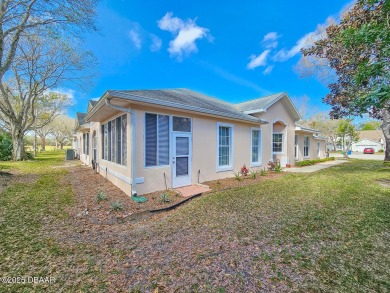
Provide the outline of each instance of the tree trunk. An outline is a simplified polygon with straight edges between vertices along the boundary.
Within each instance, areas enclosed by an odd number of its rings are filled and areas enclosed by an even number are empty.
[[[12,153],[14,162],[15,161],[20,161],[25,159],[24,144],[24,135],[19,133],[15,134],[13,132],[12,136],[13,146],[13,153]]]
[[[45,151],[46,143],[46,137],[45,136],[41,136],[41,150],[44,151]]]
[[[383,119],[381,129],[383,130],[385,141],[385,156],[384,160],[385,162],[389,162],[390,160],[390,108],[383,110],[383,116],[382,114]]]

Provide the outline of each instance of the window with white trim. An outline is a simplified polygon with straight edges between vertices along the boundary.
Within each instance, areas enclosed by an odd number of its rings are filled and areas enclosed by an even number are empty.
[[[304,157],[309,157],[310,140],[310,137],[309,136],[305,136],[304,139]]]
[[[283,151],[283,133],[273,133],[273,139],[272,148],[274,153],[282,153]]]
[[[251,160],[252,166],[260,165],[261,163],[261,130],[258,128],[252,128],[251,131]]]
[[[233,127],[230,125],[217,123],[217,144],[218,142],[217,148],[218,170],[222,171],[231,169],[233,165],[232,151],[233,133]]]
[[[167,115],[154,114],[150,113],[145,113],[145,167],[151,167],[169,165],[169,125],[169,116]]]
[[[123,165],[127,165],[127,115],[125,114],[106,123],[101,126],[102,132],[102,137],[101,141],[102,145],[102,159],[115,163]]]
[[[317,157],[320,157],[320,142],[317,142]]]
[[[83,136],[83,153],[87,155],[89,155],[89,133],[84,133]]]
[[[295,151],[294,149],[294,155],[295,159],[298,159],[298,152],[299,148],[298,141],[298,135],[295,135],[294,144],[295,148],[294,146]]]

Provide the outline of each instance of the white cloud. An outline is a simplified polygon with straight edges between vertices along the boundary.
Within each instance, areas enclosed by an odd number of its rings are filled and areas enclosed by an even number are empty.
[[[278,45],[278,41],[276,40],[280,38],[280,36],[275,32],[268,32],[263,38],[262,43],[266,48],[271,49],[276,48]]]
[[[141,40],[140,35],[136,30],[132,29],[131,29],[128,34],[135,47],[138,49],[141,49],[142,45],[142,41]]]
[[[259,55],[258,56],[254,55],[251,55],[250,57],[250,61],[247,65],[247,68],[250,69],[254,69],[260,66],[266,66],[267,62],[267,58],[270,52],[270,50],[268,49],[264,51]]]
[[[265,70],[263,72],[264,75],[269,75],[272,71],[274,67],[274,65],[270,65],[268,66],[267,66]]]
[[[162,40],[160,38],[153,34],[150,34],[150,36],[152,43],[150,46],[150,50],[153,52],[159,51],[162,45]]]
[[[160,29],[168,31],[172,33],[175,37],[171,42],[170,40],[168,51],[172,57],[177,57],[180,61],[184,55],[188,55],[191,53],[198,51],[196,44],[196,40],[201,39],[206,37],[212,42],[212,37],[209,33],[209,29],[198,26],[195,22],[195,20],[189,19],[185,21],[177,17],[173,17],[173,12],[168,12],[158,21],[158,25]]]

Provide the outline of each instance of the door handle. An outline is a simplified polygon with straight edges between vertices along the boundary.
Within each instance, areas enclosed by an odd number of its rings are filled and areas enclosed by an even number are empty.
[[[171,158],[173,159],[172,162],[174,165],[175,161],[175,157]]]

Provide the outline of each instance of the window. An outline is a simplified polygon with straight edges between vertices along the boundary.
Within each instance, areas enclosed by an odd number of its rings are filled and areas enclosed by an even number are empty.
[[[283,133],[273,133],[273,152],[276,153],[282,153],[283,151]]]
[[[309,136],[305,136],[304,139],[304,157],[308,157],[309,155],[310,139],[310,137]]]
[[[158,166],[169,165],[169,115],[163,115],[146,113],[145,116],[145,167],[151,167]]]
[[[298,135],[295,135],[295,150],[294,155],[295,153],[295,159],[298,159],[299,143],[298,145]]]
[[[112,162],[123,165],[127,165],[127,115],[125,114],[110,121],[102,126],[102,155],[103,159]]]
[[[83,136],[83,153],[87,155],[89,155],[89,133],[84,133]]]
[[[251,133],[251,160],[252,166],[257,166],[261,164],[261,131],[260,129],[252,128]]]
[[[320,142],[317,142],[317,157],[320,157]]]
[[[173,131],[187,132],[191,132],[191,118],[179,117],[173,116]]]
[[[217,158],[218,162],[217,164],[219,172],[220,171],[231,170],[233,165],[232,152],[233,131],[233,127],[231,125],[223,124],[219,124],[218,122],[217,127],[218,154]]]

